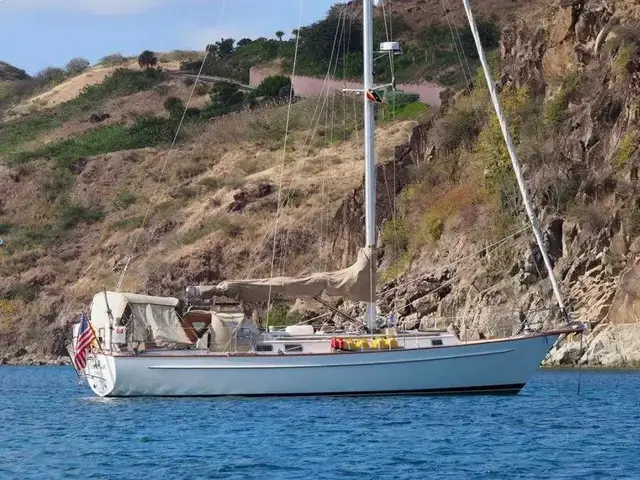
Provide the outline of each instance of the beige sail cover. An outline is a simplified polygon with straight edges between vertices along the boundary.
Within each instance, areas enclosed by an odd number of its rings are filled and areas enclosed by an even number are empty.
[[[214,286],[205,286],[193,287],[196,295],[206,299],[216,296],[226,296],[249,302],[263,302],[275,297],[282,297],[292,299],[303,297],[315,297],[325,292],[331,296],[340,296],[355,301],[369,301],[370,282],[371,250],[367,247],[360,250],[356,262],[348,268],[339,271],[318,273],[297,277],[280,277],[269,279],[262,279],[235,281],[226,281]]]

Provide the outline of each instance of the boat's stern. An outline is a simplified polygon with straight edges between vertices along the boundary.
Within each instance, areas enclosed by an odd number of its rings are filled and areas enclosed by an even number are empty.
[[[96,353],[90,355],[87,359],[87,365],[84,371],[84,377],[91,389],[98,395],[102,397],[108,396],[114,391],[116,380],[116,372],[113,356]]]
[[[73,326],[73,333],[72,342],[66,347],[75,370],[80,378],[86,381],[90,388],[98,395],[103,397],[109,395],[115,389],[116,372],[113,357],[102,353],[99,347],[95,343],[88,348],[86,359],[86,364],[84,368],[80,368],[76,363],[75,355],[77,350],[77,342],[80,323]]]

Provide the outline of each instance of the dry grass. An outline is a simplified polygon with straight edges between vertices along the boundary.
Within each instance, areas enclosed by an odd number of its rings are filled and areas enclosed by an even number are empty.
[[[363,167],[360,125],[339,141],[313,147],[315,100],[307,99],[292,106],[287,152],[283,152],[287,106],[272,106],[220,118],[205,125],[190,125],[186,142],[178,144],[169,157],[167,148],[150,148],[99,155],[89,158],[81,173],[70,176],[69,201],[75,204],[102,206],[105,216],[105,221],[71,230],[64,241],[41,249],[36,263],[19,259],[37,250],[16,253],[10,260],[0,257],[0,290],[5,282],[16,282],[23,276],[38,271],[44,263],[55,264],[56,278],[47,290],[69,299],[66,308],[77,309],[89,302],[94,291],[115,286],[123,264],[137,239],[137,247],[124,286],[126,290],[153,293],[168,293],[173,290],[157,290],[162,282],[169,282],[172,289],[181,287],[190,273],[202,271],[210,264],[222,269],[222,275],[242,277],[269,274],[273,242],[277,194],[255,201],[242,213],[228,213],[236,187],[263,181],[283,186],[281,215],[278,225],[276,270],[288,275],[328,266],[318,260],[318,251],[326,252],[326,237],[319,235],[321,218],[325,224],[346,194],[361,183]],[[42,195],[43,187],[54,175],[52,162],[36,160],[23,170],[0,167],[0,183],[4,185],[1,224],[7,221],[31,228],[54,220],[57,208]],[[157,90],[128,96],[109,102],[109,111],[117,122],[127,115],[161,112],[163,97]],[[379,127],[376,138],[378,150],[407,141],[414,122]],[[86,126],[80,119],[74,119],[54,133],[58,136],[74,135]],[[137,200],[127,202],[126,209],[114,207],[122,200],[121,192],[130,192]],[[180,82],[168,95],[182,96],[189,92]],[[317,128],[329,129],[324,121],[326,114],[321,116]],[[151,211],[144,228],[140,228],[150,206]],[[167,163],[161,180],[161,170],[166,159]],[[210,256],[219,250],[220,258]],[[19,183],[11,179],[20,174]],[[38,142],[52,139],[44,136]]]
[[[118,68],[124,67],[132,69],[139,69],[137,62],[127,61],[129,62],[122,65],[107,67],[95,67],[56,86],[50,90],[29,99],[13,108],[13,112],[18,116],[52,107],[73,99],[79,96],[83,89],[87,86],[102,83],[106,77],[110,75]]]

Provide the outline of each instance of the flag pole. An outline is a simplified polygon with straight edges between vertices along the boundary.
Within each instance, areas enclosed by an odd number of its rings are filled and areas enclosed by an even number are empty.
[[[105,303],[107,314],[109,320],[110,338],[110,343],[109,348],[110,348],[109,352],[113,351],[113,335],[114,321],[113,314],[110,308],[108,301],[108,297],[106,287],[103,286],[103,288]]]
[[[67,351],[71,360],[73,368],[77,375],[79,380],[82,381],[84,380],[77,368],[74,360],[75,354],[74,356],[72,348],[73,344],[67,346]]]
[[[90,320],[88,320],[88,324],[96,341],[100,350],[100,352],[104,354],[104,350],[102,346],[102,343],[99,338],[94,329]],[[84,311],[83,314],[84,316]]]

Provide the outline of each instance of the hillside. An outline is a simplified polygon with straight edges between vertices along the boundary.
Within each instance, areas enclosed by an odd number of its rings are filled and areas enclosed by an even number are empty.
[[[477,68],[478,60],[461,2],[434,0],[405,0],[390,2],[391,10],[379,8],[374,11],[374,45],[390,39],[401,41],[404,55],[393,58],[393,71],[398,82],[403,83],[433,82],[456,89],[465,87],[465,75]],[[362,52],[361,1],[335,5],[325,18],[301,29],[296,68],[296,74],[323,77],[328,74],[337,78],[359,79],[362,71]],[[291,35],[290,40],[262,39],[238,39],[235,48],[228,38],[211,44],[212,49],[204,68],[206,74],[233,78],[248,84],[250,67],[267,65],[289,75],[292,71],[297,36]],[[479,22],[485,47],[490,51],[497,49],[501,27],[518,18],[532,18],[549,8],[549,0],[524,1],[478,0],[473,3]],[[374,75],[383,83],[391,79],[391,65],[385,56],[375,62]],[[184,70],[198,70],[200,62],[184,62]]]
[[[274,252],[276,274],[296,274],[350,264],[362,239],[361,103],[351,98],[306,99],[293,105],[287,147],[283,153],[287,106],[277,103],[236,109],[237,91],[224,87],[212,92],[203,88],[173,151],[169,150],[177,122],[174,96],[185,102],[191,87],[154,69],[147,71],[120,70],[76,96],[0,124],[0,183],[4,186],[0,210],[0,346],[10,362],[38,355],[60,356],[69,325],[100,289],[114,287],[130,258],[124,290],[178,296],[186,284],[217,282],[224,278],[269,275]],[[533,5],[493,0],[486,7],[504,6],[505,18],[494,22],[501,34],[491,56],[503,103],[547,239],[557,274],[575,317],[592,325],[583,351],[578,338],[566,343],[550,360],[555,363],[630,366],[640,363],[637,309],[640,244],[640,194],[638,190],[638,117],[640,65],[639,11],[633,2],[580,1]],[[562,320],[552,308],[551,292],[523,214],[506,153],[481,75],[473,68],[473,84],[450,95],[440,110],[428,116],[398,118],[383,105],[377,130],[381,311],[398,313],[407,328],[453,328],[465,339],[514,333],[526,319],[533,327],[558,325]],[[417,0],[393,4],[418,18],[415,9],[434,5]],[[323,312],[320,308],[298,303],[295,315]],[[282,320],[291,319],[290,304],[281,304],[276,309]],[[340,304],[349,314],[358,314],[360,305]],[[278,188],[282,181],[284,203],[278,208]],[[111,116],[92,123],[92,113]]]
[[[7,81],[21,80],[25,80],[29,78],[26,72],[5,62],[0,61],[0,82]]]

